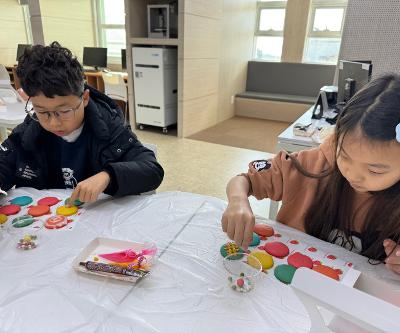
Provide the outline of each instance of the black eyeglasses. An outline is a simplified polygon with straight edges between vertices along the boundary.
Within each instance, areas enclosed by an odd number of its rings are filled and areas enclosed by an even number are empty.
[[[80,107],[83,102],[83,98],[81,94],[79,103],[76,107],[58,111],[41,111],[35,110],[34,106],[31,104],[29,104],[30,100],[30,97],[27,101],[25,107],[25,111],[33,120],[41,122],[49,122],[52,116],[61,121],[67,121],[71,119],[74,115],[75,113]]]

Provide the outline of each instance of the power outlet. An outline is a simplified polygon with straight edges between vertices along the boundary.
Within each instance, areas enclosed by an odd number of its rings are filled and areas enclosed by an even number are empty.
[[[230,103],[233,104],[234,104],[235,98],[233,94],[230,99]]]

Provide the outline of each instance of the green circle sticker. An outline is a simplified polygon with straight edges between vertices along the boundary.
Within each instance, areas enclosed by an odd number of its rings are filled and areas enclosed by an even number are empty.
[[[285,264],[280,264],[282,265],[278,265],[274,270],[274,274],[277,279],[282,282],[286,284],[290,284],[293,278],[296,268],[292,266]]]

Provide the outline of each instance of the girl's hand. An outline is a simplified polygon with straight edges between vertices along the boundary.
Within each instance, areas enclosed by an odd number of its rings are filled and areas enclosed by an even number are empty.
[[[248,199],[238,199],[230,201],[227,208],[224,213],[222,217],[222,228],[224,232],[226,232],[229,238],[235,241],[236,244],[246,250],[251,242],[253,237],[253,230],[255,222],[255,218],[250,206]]]
[[[383,244],[387,257],[385,260],[386,267],[394,272],[398,274],[400,274],[400,245],[397,245],[394,241],[390,239],[385,239],[387,240],[384,240]]]

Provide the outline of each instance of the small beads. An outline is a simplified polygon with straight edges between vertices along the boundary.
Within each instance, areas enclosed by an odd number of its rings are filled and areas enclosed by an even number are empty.
[[[247,277],[246,278],[244,273],[240,273],[239,277],[229,276],[228,279],[229,284],[231,288],[232,289],[236,291],[242,292],[246,292],[250,291],[253,287],[251,280]]]
[[[37,241],[37,236],[33,235],[24,235],[23,238],[20,239],[17,244],[17,248],[23,250],[30,250],[36,248],[37,246],[36,239]]]

